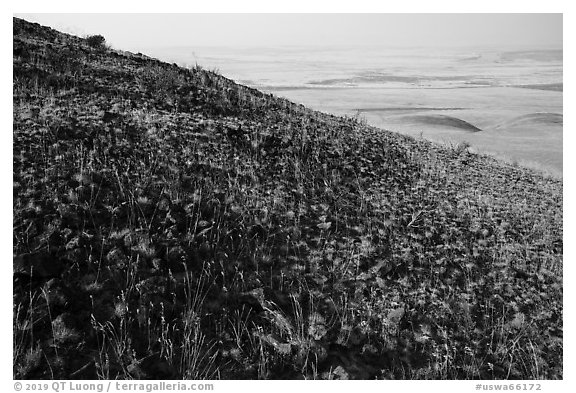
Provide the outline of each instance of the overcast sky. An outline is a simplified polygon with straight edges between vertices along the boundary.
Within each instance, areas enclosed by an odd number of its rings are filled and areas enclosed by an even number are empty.
[[[343,45],[378,44],[394,46],[422,46],[426,47],[451,46],[492,46],[496,45],[546,47],[562,47],[562,14],[16,14],[15,16],[78,35],[102,34],[113,47],[120,49],[133,49],[151,47],[184,46],[211,46],[234,45],[259,46],[288,45]]]

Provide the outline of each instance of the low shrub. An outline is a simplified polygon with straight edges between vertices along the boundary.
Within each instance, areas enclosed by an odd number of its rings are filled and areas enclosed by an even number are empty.
[[[105,38],[101,35],[92,35],[85,38],[89,46],[91,47],[100,49],[104,47],[106,42]]]

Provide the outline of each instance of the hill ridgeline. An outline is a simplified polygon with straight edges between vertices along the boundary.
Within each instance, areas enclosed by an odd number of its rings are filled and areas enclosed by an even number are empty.
[[[301,379],[562,379],[563,328],[562,309],[562,181],[469,152],[465,145],[447,148],[368,126],[357,119],[328,115],[242,85],[201,67],[187,69],[147,57],[106,47],[102,40],[74,37],[17,18],[13,19],[13,178],[14,378],[21,379],[211,379]]]

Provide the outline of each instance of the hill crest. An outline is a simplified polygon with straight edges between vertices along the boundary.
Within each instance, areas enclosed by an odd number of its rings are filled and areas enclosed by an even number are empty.
[[[323,378],[327,379],[418,378],[562,378],[562,182],[467,151],[465,146],[446,148],[365,125],[361,121],[324,114],[239,84],[202,68],[186,69],[143,56],[89,45],[86,40],[14,18],[13,159],[14,165],[14,377],[35,379],[62,378]]]

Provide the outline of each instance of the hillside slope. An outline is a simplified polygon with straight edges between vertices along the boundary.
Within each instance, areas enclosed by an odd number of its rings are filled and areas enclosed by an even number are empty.
[[[188,70],[140,55],[117,51],[14,18],[13,96],[14,378],[327,378],[510,379],[562,378],[562,182],[482,156],[468,153],[464,147],[449,149],[368,126],[355,120],[320,113],[244,86],[199,67]]]

